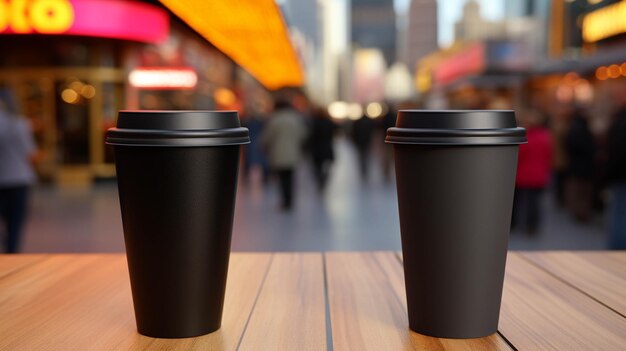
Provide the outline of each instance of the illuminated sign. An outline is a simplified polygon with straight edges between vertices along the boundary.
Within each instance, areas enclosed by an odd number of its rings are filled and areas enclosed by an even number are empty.
[[[138,88],[144,89],[167,90],[192,89],[196,86],[198,79],[196,72],[192,68],[160,67],[150,67],[148,68],[138,68],[130,72],[129,77],[129,82],[131,86]]]
[[[626,33],[626,0],[620,1],[622,2],[612,4],[594,11],[588,14],[583,18],[582,31],[584,40],[588,42],[594,42],[620,34]]]
[[[428,67],[419,67],[416,74],[415,82],[417,89],[420,93],[424,93],[431,89],[433,83],[432,80],[432,70]]]
[[[64,32],[70,28],[74,21],[74,9],[71,3],[66,0],[31,1],[25,0],[15,0],[8,2],[0,1],[0,32],[11,31],[15,33],[30,33],[34,32],[51,34]]]
[[[444,85],[452,82],[459,78],[473,74],[482,72],[484,70],[486,61],[485,54],[485,46],[480,42],[469,47],[464,51],[462,51],[457,54],[446,59],[436,67],[434,74],[436,82],[441,85]]]
[[[289,38],[289,33],[275,0],[240,0],[236,1],[222,0],[159,0],[192,28],[252,75],[268,89],[276,89],[288,86],[302,86],[304,78],[299,60]]]
[[[165,11],[157,7],[145,3],[114,0],[0,0],[0,34],[59,34],[111,38],[154,43],[164,41],[167,37],[169,30],[169,18]]]

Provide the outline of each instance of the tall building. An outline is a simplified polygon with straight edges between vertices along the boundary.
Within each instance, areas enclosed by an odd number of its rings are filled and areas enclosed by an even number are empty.
[[[400,51],[402,54],[401,61],[409,68],[410,72],[415,72],[416,65],[419,60],[438,49],[437,22],[437,0],[412,0],[408,11],[406,32],[404,34],[404,39],[401,45],[404,46]]]
[[[502,39],[506,37],[506,30],[504,22],[495,22],[489,21],[483,18],[480,13],[480,6],[478,2],[474,0],[469,0],[464,4],[462,18],[455,23],[455,41],[474,41],[490,39]]]
[[[318,0],[287,0],[281,7],[283,11],[286,22],[289,27],[294,27],[311,41],[316,47],[320,45],[321,30],[319,25],[320,15]]]
[[[506,17],[522,17],[529,16],[546,18],[548,16],[551,0],[519,0],[515,1],[504,1],[505,9],[505,13]]]
[[[283,13],[285,21],[290,31],[292,43],[295,47],[306,76],[305,83],[305,87],[309,95],[316,103],[323,99],[323,76],[316,73],[324,70],[324,63],[322,59],[324,42],[323,37],[323,29],[320,24],[323,17],[320,4],[318,4],[318,0],[286,0],[281,5],[281,9]]]
[[[552,0],[520,0],[518,1],[505,1],[505,16],[508,20],[507,29],[509,36],[525,38],[524,39],[529,42],[533,55],[543,57],[547,55],[548,43],[549,24],[550,9]]]
[[[290,29],[292,40],[297,50],[306,75],[305,87],[309,96],[316,104],[326,104],[343,98],[347,93],[343,91],[342,82],[349,79],[349,67],[344,67],[349,60],[349,25],[350,19],[349,0],[281,0],[279,2],[287,24]]]
[[[545,1],[539,0],[530,0],[511,3],[507,2],[506,11],[507,15],[505,19],[498,21],[488,21],[481,16],[479,3],[474,0],[470,0],[464,5],[462,18],[455,25],[455,41],[467,42],[474,41],[487,41],[491,40],[516,42],[523,46],[526,54],[532,57],[536,58],[545,56],[547,51],[546,36],[548,9],[549,4]]]
[[[394,8],[394,0],[352,0],[351,5],[351,40],[354,45],[363,48],[377,48],[382,51],[386,62],[390,64],[396,61],[396,16]]]
[[[323,100],[326,104],[336,100],[345,100],[350,96],[351,88],[350,80],[351,82],[350,21],[350,5],[348,1],[344,0],[320,0],[320,4],[322,8],[322,14],[321,26],[323,29],[323,50],[322,57],[324,68],[321,72],[323,85]]]

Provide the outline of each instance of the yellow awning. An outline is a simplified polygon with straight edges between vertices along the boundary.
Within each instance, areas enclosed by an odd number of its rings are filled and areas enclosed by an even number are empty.
[[[289,38],[287,29],[275,0],[159,0],[167,7],[196,31],[246,70],[268,89],[278,89],[284,87],[293,87],[303,85],[304,78],[298,58]]]

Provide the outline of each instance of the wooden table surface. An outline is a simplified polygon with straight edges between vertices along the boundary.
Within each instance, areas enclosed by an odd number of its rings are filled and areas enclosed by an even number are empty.
[[[231,258],[222,329],[207,336],[183,339],[157,339],[141,336],[136,332],[125,256],[119,254],[51,255],[0,255],[0,350],[349,350],[626,350],[626,252],[511,252],[508,257],[499,332],[486,338],[459,340],[433,338],[410,332],[408,327],[401,261],[401,255],[391,252],[317,253],[233,253]]]

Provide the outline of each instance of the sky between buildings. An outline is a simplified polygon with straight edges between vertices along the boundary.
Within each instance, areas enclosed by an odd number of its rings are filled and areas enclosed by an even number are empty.
[[[462,15],[463,6],[467,0],[438,0],[438,40],[440,47],[445,47],[451,44],[454,39],[454,23],[459,20]],[[493,21],[502,19],[505,13],[504,4],[504,0],[477,0],[480,5],[481,14],[484,18]],[[396,12],[406,12],[411,0],[394,0]]]
[[[438,40],[440,47],[446,47],[452,43],[454,39],[454,24],[462,15],[463,6],[467,0],[438,0]],[[504,0],[477,0],[480,5],[481,15],[486,19],[493,21],[503,19],[505,12],[505,7]],[[394,0],[395,9],[397,13],[403,13],[407,11],[411,0]],[[275,0],[280,4],[284,3],[289,0]],[[333,1],[344,1],[347,5],[351,0],[330,0]]]

